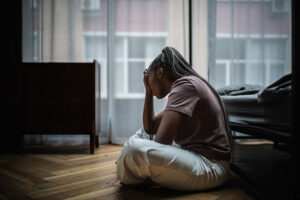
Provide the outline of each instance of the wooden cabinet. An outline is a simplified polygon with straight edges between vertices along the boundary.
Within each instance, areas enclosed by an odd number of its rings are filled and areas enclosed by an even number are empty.
[[[99,147],[98,135],[100,131],[100,64],[95,61],[92,63],[22,63],[19,69],[21,75],[23,86],[22,96],[24,105],[23,114],[24,120],[22,134],[86,134],[90,135],[90,153],[94,154],[94,146]]]

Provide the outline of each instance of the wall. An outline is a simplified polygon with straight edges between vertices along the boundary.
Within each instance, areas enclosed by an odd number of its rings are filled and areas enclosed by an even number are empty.
[[[1,62],[0,85],[1,96],[0,100],[1,120],[1,132],[0,147],[0,151],[9,149],[15,149],[16,145],[20,142],[20,137],[17,136],[20,131],[22,126],[21,118],[22,114],[20,113],[21,109],[21,99],[20,92],[18,89],[19,84],[17,81],[17,76],[16,69],[21,60],[21,18],[22,14],[21,7],[21,0],[15,0],[13,1],[7,1],[3,2],[3,8],[8,8],[5,12],[1,12],[2,25],[1,36],[1,45],[2,49],[1,54]]]

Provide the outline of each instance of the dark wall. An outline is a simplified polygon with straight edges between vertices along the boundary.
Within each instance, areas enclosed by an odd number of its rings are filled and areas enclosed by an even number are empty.
[[[14,0],[12,1],[5,1],[5,6],[2,7],[1,16],[2,23],[1,26],[1,30],[2,38],[1,36],[2,44],[1,46],[5,49],[1,54],[1,57],[6,58],[5,60],[1,60],[6,63],[13,64],[17,64],[21,62],[21,54],[22,54],[21,50],[22,26],[21,22],[22,18],[21,0]]]
[[[20,137],[17,136],[19,131],[21,127],[20,114],[19,114],[21,106],[20,96],[19,85],[17,77],[18,75],[16,70],[19,64],[21,63],[22,55],[21,47],[22,43],[22,28],[21,19],[22,13],[21,0],[15,0],[11,1],[4,1],[3,4],[1,14],[1,57],[0,87],[0,91],[1,96],[0,105],[1,113],[0,111],[1,121],[1,132],[0,149],[14,148],[14,145],[19,142]]]
[[[2,46],[1,55],[1,75],[0,79],[1,83],[1,100],[6,99],[6,100],[10,99],[15,92],[10,89],[15,88],[15,83],[14,79],[16,78],[15,68],[21,63],[22,59],[22,26],[21,22],[22,18],[21,0],[14,0],[12,1],[5,1],[1,15],[1,21],[2,19],[1,28],[1,48]]]
[[[300,176],[299,167],[300,169],[299,154],[300,156],[299,147],[299,125],[297,121],[299,121],[299,116],[297,116],[299,111],[297,111],[297,107],[299,107],[299,87],[297,84],[297,76],[299,80],[299,59],[296,59],[296,49],[297,41],[298,41],[296,37],[296,24],[295,15],[296,9],[299,5],[299,1],[293,0],[292,1],[292,54],[292,136],[293,138],[292,143],[293,141],[292,148],[292,155],[294,170],[293,168],[294,178],[293,188],[294,192],[294,198],[296,199],[300,199],[300,191],[298,187],[297,187],[299,180]]]

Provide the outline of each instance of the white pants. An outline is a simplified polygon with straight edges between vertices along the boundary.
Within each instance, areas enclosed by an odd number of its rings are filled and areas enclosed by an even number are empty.
[[[149,135],[142,129],[140,129],[125,142],[120,156],[116,162],[117,168],[117,178],[121,183],[132,184],[141,183],[148,179],[160,185],[171,189],[182,190],[203,190],[213,188],[222,184],[227,180],[229,167],[229,162],[223,161],[210,160],[202,155],[187,150],[181,149],[179,145],[174,142],[170,145],[161,144],[149,139]]]

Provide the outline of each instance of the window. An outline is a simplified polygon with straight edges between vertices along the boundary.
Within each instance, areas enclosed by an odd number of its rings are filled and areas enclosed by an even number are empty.
[[[144,98],[144,92],[143,79],[143,71],[150,65],[152,61],[160,52],[166,44],[167,34],[165,33],[158,34],[155,36],[151,36],[150,37],[151,33],[147,35],[130,33],[122,36],[117,36],[115,51],[118,52],[116,58],[116,65],[121,72],[123,72],[118,78],[122,77],[116,91],[116,98]]]
[[[238,38],[233,41],[235,49],[231,58],[230,48],[232,40],[231,38],[221,37],[217,37],[216,44],[216,64],[215,69],[210,73],[214,73],[217,76],[212,80],[217,88],[225,85],[242,83],[251,84],[266,85],[276,80],[284,74],[289,72],[290,69],[287,60],[286,52],[289,44],[287,38],[283,38],[278,36],[276,37],[260,39],[262,38]],[[219,75],[225,75],[223,78]]]
[[[290,62],[290,32],[291,18],[289,9],[285,8],[285,12],[278,12],[274,10],[272,1],[260,0],[217,0],[215,5],[216,9],[210,11],[217,13],[210,18],[211,22],[210,25],[216,25],[216,30],[212,29],[214,32],[209,33],[209,41],[215,41],[207,48],[211,48],[209,52],[214,54],[209,61],[210,62],[209,75],[209,80],[214,87],[218,88],[233,84],[250,84],[266,86],[291,71]],[[284,6],[289,5],[289,0],[284,0]]]
[[[116,98],[144,98],[143,71],[150,65],[152,61],[166,44],[167,40],[167,33],[151,34],[153,33],[116,33],[115,40],[115,87],[114,87]],[[106,48],[101,48],[106,45],[106,37],[103,33],[89,34],[87,31],[85,38],[85,60],[90,61],[95,57],[101,64],[101,85],[103,86],[101,92],[102,97],[107,96],[106,92],[107,84],[107,64],[106,57],[107,53]]]
[[[215,76],[211,80],[217,88],[225,85],[245,83],[247,84],[266,85],[276,80],[284,74],[289,72],[290,69],[287,60],[287,51],[289,39],[279,36],[273,36],[269,38],[252,37],[250,38],[244,37],[234,38],[233,40],[229,37],[219,36],[216,40],[216,64],[214,68],[209,71]],[[232,41],[235,47],[232,56],[230,49]]]

